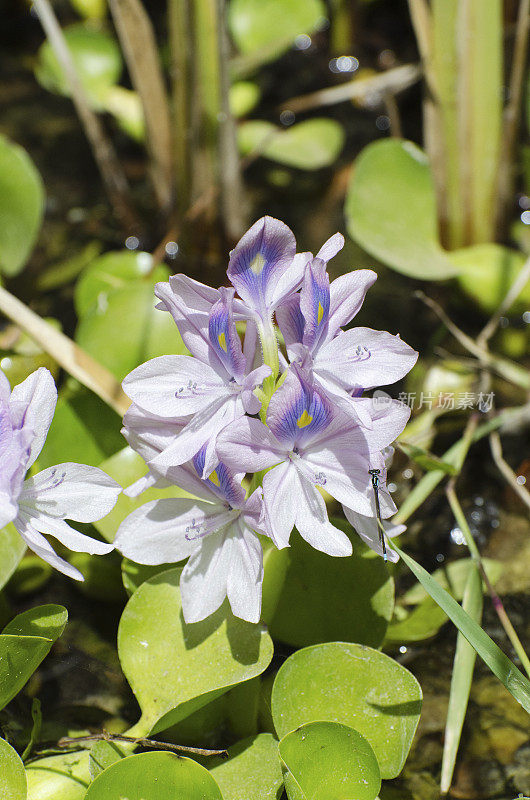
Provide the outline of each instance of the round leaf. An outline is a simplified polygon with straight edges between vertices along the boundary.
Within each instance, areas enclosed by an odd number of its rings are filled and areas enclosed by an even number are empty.
[[[278,743],[271,734],[263,733],[254,737],[250,737],[239,742],[228,749],[229,760],[220,761],[211,768],[211,772],[221,790],[224,800],[276,800],[279,790],[283,783],[282,773],[278,756]]]
[[[12,143],[0,134],[0,272],[10,276],[17,274],[24,266],[32,250],[41,225],[44,203],[44,190],[41,178],[29,156],[21,147]]]
[[[202,622],[186,626],[182,617],[179,585],[180,569],[174,568],[153,577],[143,583],[128,602],[121,619],[118,634],[118,649],[122,668],[142,709],[142,717],[137,727],[138,732],[160,731],[174,724],[236,684],[261,674],[271,661],[273,650],[272,642],[264,626],[250,624],[232,616],[225,603],[218,612]]]
[[[341,152],[344,142],[344,130],[337,121],[325,118],[314,118],[285,129],[279,128],[266,121],[254,120],[243,123],[239,126],[238,133],[239,148],[244,156],[258,148],[265,157],[285,165],[307,170],[316,170],[333,164]]]
[[[189,800],[223,800],[221,793],[214,779],[206,769],[191,759],[180,757],[168,752],[152,752],[130,756],[114,763],[97,776],[88,789],[85,800],[147,800],[175,800],[180,797]]]
[[[344,530],[351,535],[354,550],[353,556],[349,558],[333,558],[312,548],[298,535],[292,537],[288,553],[290,561],[277,608],[270,627],[273,637],[297,647],[338,640],[357,642],[379,648],[384,638],[388,623],[391,618],[394,604],[394,583],[383,560],[360,541],[349,526]]]
[[[84,800],[90,780],[89,765],[89,752],[85,751],[70,753],[47,757],[30,763],[26,769],[28,788],[28,800]]]
[[[232,36],[240,51],[246,54],[266,50],[272,59],[290,47],[298,35],[311,32],[321,24],[326,15],[326,9],[321,0],[284,0],[280,3],[276,0],[230,0],[228,21]]]
[[[53,643],[62,634],[68,617],[65,607],[49,604],[30,609],[14,618],[4,629],[0,637],[0,709],[9,703],[19,692],[48,653]]]
[[[355,730],[345,725],[332,722],[314,722],[303,726],[282,738],[279,745],[279,752],[285,772],[284,779],[289,800],[352,800],[375,800],[381,786],[381,779],[377,759],[368,741]]]
[[[12,523],[11,523],[0,531],[0,590],[4,587],[18,566],[26,550],[26,544],[20,536]]]
[[[375,650],[358,644],[335,642],[302,649],[290,656],[278,672],[273,688],[271,706],[276,731],[282,737],[305,723],[322,720],[338,722],[354,728],[366,738],[375,752],[383,778],[393,778],[401,771],[411,744],[420,714],[422,693],[418,682],[410,672],[389,657]]]
[[[392,138],[374,142],[364,149],[355,163],[347,195],[345,209],[347,228],[351,237],[374,257],[395,270],[414,278],[435,280],[448,278],[455,274],[456,270],[439,243],[438,235],[436,202],[434,186],[426,155],[412,142]]]
[[[490,314],[496,310],[506,295],[525,261],[525,256],[520,252],[492,243],[486,243],[454,251],[450,255],[451,260],[459,270],[458,281],[463,290],[480,305],[483,310]],[[527,282],[514,305],[515,309],[525,310],[530,303],[530,284]]]
[[[149,254],[126,251],[117,251],[98,258],[85,270],[76,287],[75,297],[76,307],[80,320],[76,333],[76,341],[121,380],[127,374],[139,364],[158,355],[187,352],[172,318],[169,314],[155,308],[157,301],[153,289],[156,282],[167,279],[169,271],[161,266],[153,268],[152,259]]]
[[[119,47],[115,39],[105,31],[79,23],[63,28],[63,33],[70,51],[77,73],[86,92],[94,107],[99,108],[106,90],[118,82],[122,71],[122,61]],[[69,86],[62,69],[48,41],[45,41],[39,50],[35,72],[37,79],[45,88],[54,93],[70,96]]]
[[[23,764],[17,752],[4,740],[0,738],[0,797],[4,800],[26,800],[27,794],[27,784],[25,772]]]

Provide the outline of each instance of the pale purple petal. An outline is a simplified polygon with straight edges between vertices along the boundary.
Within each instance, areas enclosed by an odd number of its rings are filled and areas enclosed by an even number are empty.
[[[241,397],[246,413],[253,415],[258,413],[261,407],[261,400],[254,394],[254,390],[263,384],[264,380],[271,374],[271,369],[266,365],[262,365],[251,372],[245,377],[242,383],[242,390]]]
[[[331,339],[338,333],[341,328],[352,320],[361,308],[367,291],[377,279],[377,275],[373,270],[364,269],[351,272],[337,278],[330,284],[330,306],[327,339]]]
[[[267,424],[274,435],[288,450],[301,446],[327,427],[332,420],[333,412],[329,403],[323,395],[317,389],[308,374],[293,364],[288,371],[284,381],[278,390],[273,394],[267,410]]]
[[[237,475],[230,471],[226,464],[216,461],[214,469],[206,470],[207,445],[204,445],[201,449],[194,457],[192,462],[198,476],[205,476],[202,479],[217,500],[220,499],[225,503],[229,504],[232,508],[239,508],[244,505],[246,491],[241,484],[243,475]]]
[[[373,550],[381,556],[384,555],[380,539],[380,531],[376,516],[369,517],[364,516],[345,506],[342,506],[346,517],[361,539]],[[392,538],[406,531],[406,525],[394,525],[390,521],[383,521],[383,526],[387,535]],[[398,554],[386,542],[386,552],[388,560],[395,563],[399,560]]]
[[[177,562],[186,558],[203,546],[205,539],[216,531],[230,520],[230,515],[221,504],[214,504],[188,499],[162,499],[149,502],[134,511],[124,519],[119,528],[114,541],[115,548],[125,556],[138,563],[152,565]]]
[[[26,463],[26,470],[35,462],[43,447],[55,410],[57,399],[57,390],[51,373],[45,368],[41,367],[31,374],[21,383],[14,387],[9,402],[9,407],[13,428],[25,429],[32,432],[33,436],[30,449],[29,457]]]
[[[135,404],[144,410],[160,417],[183,418],[202,410],[218,398],[228,394],[227,385],[227,375],[221,376],[208,365],[192,357],[177,355],[167,355],[151,359],[133,370],[123,381],[122,385],[125,392]]]
[[[302,283],[306,267],[312,258],[312,254],[309,252],[295,254],[291,265],[278,279],[274,284],[271,280],[271,290],[268,308],[273,311],[286,299],[299,289]]]
[[[0,491],[0,530],[6,526],[10,522],[14,520],[18,513],[18,503],[12,497],[10,492]]]
[[[245,375],[246,359],[243,353],[240,339],[236,329],[232,307],[234,293],[233,289],[222,288],[220,292],[221,296],[211,309],[209,317],[209,336],[211,345],[224,366],[227,373],[239,383]]]
[[[340,334],[320,348],[315,357],[314,366],[316,371],[337,382],[345,388],[362,387],[366,389],[381,385],[387,385],[395,382],[405,376],[415,364],[418,354],[398,337],[384,331],[375,331],[368,328],[354,328]]]
[[[299,490],[299,483],[296,470],[291,461],[285,461],[266,473],[263,480],[263,523],[275,545],[280,549],[288,546],[290,534],[295,524],[296,512]]]
[[[191,278],[186,275],[181,273],[169,277],[169,283],[159,283],[155,284],[155,295],[164,300],[164,304],[172,303],[172,297],[177,297],[179,301],[189,308],[209,314],[212,306],[219,300],[220,294],[218,289],[213,288]]]
[[[190,558],[182,572],[180,582],[183,615],[186,623],[193,623],[201,621],[215,612],[221,605],[226,597],[228,576],[230,571],[234,544],[234,539],[223,531],[209,536],[204,539],[200,548]]]
[[[100,519],[110,512],[122,490],[120,486],[99,468],[75,463],[64,463],[43,470],[24,482],[18,504],[33,515],[41,514],[59,518],[66,518],[81,522],[92,522]]]
[[[166,449],[173,440],[185,426],[188,420],[183,420],[176,418],[163,418],[144,411],[132,403],[123,418],[124,425],[121,432],[132,449],[139,453],[146,462],[150,461],[154,456]]]
[[[243,301],[257,312],[263,314],[269,307],[275,295],[275,287],[292,263],[296,252],[296,242],[292,232],[282,221],[266,216],[257,221],[244,235],[231,253],[227,275]]]
[[[247,417],[243,417],[225,428],[219,435],[217,439],[217,452],[219,459],[230,468],[237,471],[256,472],[274,465],[284,460],[286,451],[285,449],[267,427],[259,420]]]
[[[306,454],[296,462],[297,468],[312,485],[325,489],[332,497],[366,515],[370,515],[372,511],[372,496],[371,477],[369,473],[371,462],[366,458],[356,453],[354,449],[345,450],[343,445],[339,454],[330,449],[323,449]]]
[[[233,614],[238,617],[252,623],[258,623],[261,615],[261,609],[263,570],[262,549],[258,537],[244,527],[238,519],[235,525],[239,530],[239,536],[233,536],[231,562],[227,580],[227,595]]]
[[[71,551],[78,552],[82,552],[94,555],[102,555],[107,554],[114,549],[114,545],[93,538],[81,533],[70,526],[64,519],[56,518],[46,515],[41,514],[37,516],[31,516],[29,521],[33,528],[43,534],[52,536]]]
[[[286,298],[276,309],[276,320],[284,339],[287,348],[294,344],[303,342],[304,326],[304,318],[300,308],[300,294],[293,294]]]
[[[329,277],[326,270],[326,263],[318,258],[313,260],[306,270],[300,296],[300,308],[304,318],[304,327],[303,344],[313,351],[327,332],[330,298]]]
[[[345,241],[344,237],[341,233],[337,232],[327,240],[318,252],[316,257],[326,262],[327,262],[337,254],[344,246]]]
[[[79,581],[85,580],[82,573],[65,560],[59,557],[55,552],[45,537],[33,528],[25,514],[20,514],[14,521],[14,525],[22,538],[30,549],[42,559],[64,575]]]
[[[329,522],[326,506],[323,498],[316,486],[308,481],[300,472],[298,476],[299,488],[296,501],[296,512],[295,525],[301,536],[314,548],[331,556],[350,556],[352,552],[352,545],[347,535]]]

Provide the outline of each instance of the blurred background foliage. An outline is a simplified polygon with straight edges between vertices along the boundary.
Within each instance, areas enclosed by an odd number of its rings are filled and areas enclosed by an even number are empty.
[[[358,267],[374,267],[380,276],[358,318],[360,324],[397,332],[420,352],[419,362],[400,390],[413,406],[412,419],[400,440],[389,482],[408,530],[404,546],[484,627],[518,665],[526,666],[520,642],[529,642],[530,549],[529,500],[530,181],[528,35],[530,6],[522,0],[148,0],[7,1],[2,12],[0,155],[1,366],[13,385],[43,364],[51,370],[60,388],[57,411],[38,468],[69,459],[101,466],[125,486],[141,475],[143,465],[119,435],[124,400],[109,401],[108,389],[146,358],[185,351],[172,320],[154,309],[153,284],[178,271],[214,286],[224,282],[228,251],[252,221],[267,212],[291,225],[301,250],[317,249],[337,229],[347,234],[347,245],[329,266],[334,276]],[[211,770],[227,799],[256,777],[255,798],[262,798],[265,785],[279,791],[277,735],[281,692],[300,692],[282,677],[286,658],[298,669],[297,647],[333,647],[336,640],[373,648],[373,670],[383,649],[418,678],[424,693],[423,715],[401,777],[385,783],[380,798],[430,800],[450,788],[454,798],[508,798],[530,793],[528,722],[524,712],[481,663],[474,668],[474,656],[447,623],[447,615],[400,564],[391,572],[355,539],[355,556],[347,562],[322,556],[297,539],[289,552],[265,552],[264,617],[276,646],[273,663],[218,681],[205,665],[185,697],[167,699],[166,740],[214,747],[254,737]],[[31,700],[39,696],[44,710],[41,743],[93,729],[124,732],[140,714],[119,663],[145,714],[152,711],[152,696],[138,695],[136,654],[114,649],[117,624],[128,594],[144,601],[143,614],[158,606],[157,568],[142,568],[114,555],[105,559],[69,554],[87,581],[75,588],[22,548],[7,528],[0,542],[1,622],[34,604],[59,600],[69,608],[71,621],[42,669],[27,671],[28,686],[0,714],[2,729],[22,751],[29,740]],[[82,798],[99,768],[67,754],[54,774],[28,767],[29,798]],[[120,521],[140,503],[123,496],[114,512],[91,532],[111,540]],[[318,745],[342,753],[345,718],[336,727],[307,731]],[[94,359],[80,372],[71,369],[61,331]],[[331,669],[321,650],[304,650],[309,660],[300,673]],[[297,742],[285,739],[281,746],[283,763],[297,775]],[[21,316],[14,294],[45,321],[37,336],[33,317]],[[519,637],[493,609],[499,594]],[[60,633],[55,629],[34,659],[37,666]],[[216,651],[228,646],[223,632],[206,642]],[[175,620],[163,618],[169,637],[183,635]],[[182,781],[207,781],[197,765]],[[369,744],[378,756],[386,729]],[[395,778],[403,764],[383,770],[383,778]],[[45,607],[53,625],[60,607]],[[369,786],[378,793],[377,774],[370,772]]]

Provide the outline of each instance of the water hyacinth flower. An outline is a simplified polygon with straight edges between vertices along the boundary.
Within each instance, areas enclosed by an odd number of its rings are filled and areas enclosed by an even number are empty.
[[[359,514],[352,509],[343,505],[343,510],[346,517],[361,539],[374,551],[380,556],[384,555],[381,543],[381,536],[377,518],[374,516],[366,516]],[[392,538],[401,534],[406,530],[406,526],[402,524],[393,524],[391,520],[385,520],[382,522],[386,537]],[[399,559],[399,554],[386,542],[386,558],[395,564]]]
[[[366,292],[378,277],[372,270],[357,270],[340,277],[331,283],[326,269],[328,260],[342,248],[345,239],[338,233],[325,243],[315,258],[307,265],[300,294],[291,294],[276,311],[276,318],[285,340],[290,360],[298,362],[307,370],[311,370],[318,384],[328,393],[345,401],[344,409],[359,412],[361,405],[351,401],[351,395],[376,386],[394,383],[408,373],[416,361],[417,353],[396,335],[363,327],[342,331],[342,326],[350,322],[361,308]],[[369,422],[365,418],[361,420],[365,426]]]
[[[137,406],[158,418],[179,419],[186,422],[164,450],[154,457],[152,467],[162,474],[172,466],[182,464],[194,457],[205,444],[204,478],[214,469],[216,461],[215,446],[217,434],[229,423],[249,413],[256,414],[262,404],[253,392],[271,372],[269,366],[263,365],[247,373],[245,359],[233,316],[233,290],[221,289],[219,298],[211,308],[209,315],[198,314],[194,335],[185,341],[193,356],[171,355],[154,358],[132,371],[123,382],[123,389]]]
[[[218,463],[207,479],[202,479],[206,446],[188,464],[174,468],[172,476],[176,483],[200,499],[162,499],[147,503],[130,514],[121,524],[115,540],[115,546],[123,555],[141,564],[173,563],[188,558],[180,579],[183,615],[187,623],[198,622],[216,611],[227,596],[234,615],[251,622],[259,622],[261,608],[261,589],[263,577],[262,548],[256,532],[267,535],[260,522],[262,510],[262,488],[257,488],[247,500],[241,482],[242,474],[235,475],[222,463]]]
[[[385,468],[382,452],[402,431],[410,413],[408,407],[396,402],[381,407],[373,404],[369,399],[360,399],[373,420],[373,429],[365,429],[338,407],[334,408],[327,398],[297,365],[292,365],[281,387],[273,395],[268,408],[265,426],[261,421],[247,417],[226,427],[218,437],[217,450],[222,461],[232,468],[254,473],[272,467],[263,478],[265,524],[270,535],[277,547],[287,547],[292,529],[295,525],[302,537],[315,548],[334,556],[348,556],[352,550],[348,537],[329,522],[325,502],[318,488],[323,488],[338,501],[366,516],[373,514],[369,468]],[[383,490],[380,497],[383,518],[391,516],[396,509],[389,495]]]
[[[121,491],[121,487],[101,470],[95,467],[74,463],[65,463],[45,469],[33,476],[25,479],[26,472],[34,464],[42,449],[55,411],[57,392],[52,376],[46,368],[39,368],[11,391],[7,378],[0,371],[0,456],[2,467],[0,474],[0,528],[11,522],[30,549],[63,574],[78,580],[83,580],[82,573],[56,554],[45,536],[52,536],[72,551],[99,555],[112,551],[113,545],[96,540],[77,531],[67,523],[66,519],[87,523],[99,520],[112,510]]]

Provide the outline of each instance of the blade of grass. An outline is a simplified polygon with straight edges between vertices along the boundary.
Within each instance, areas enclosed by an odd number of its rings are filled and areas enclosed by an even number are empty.
[[[444,611],[493,673],[526,711],[530,714],[530,682],[487,634],[441,586],[432,577],[422,566],[404,552],[392,540],[392,546],[429,594]]]
[[[469,699],[476,656],[476,652],[463,635],[459,632],[458,634],[452,675],[445,732],[440,784],[441,792],[447,793],[451,785],[457,754]],[[462,608],[479,626],[481,622],[483,605],[482,584],[478,569],[473,567],[469,573],[462,602]]]

